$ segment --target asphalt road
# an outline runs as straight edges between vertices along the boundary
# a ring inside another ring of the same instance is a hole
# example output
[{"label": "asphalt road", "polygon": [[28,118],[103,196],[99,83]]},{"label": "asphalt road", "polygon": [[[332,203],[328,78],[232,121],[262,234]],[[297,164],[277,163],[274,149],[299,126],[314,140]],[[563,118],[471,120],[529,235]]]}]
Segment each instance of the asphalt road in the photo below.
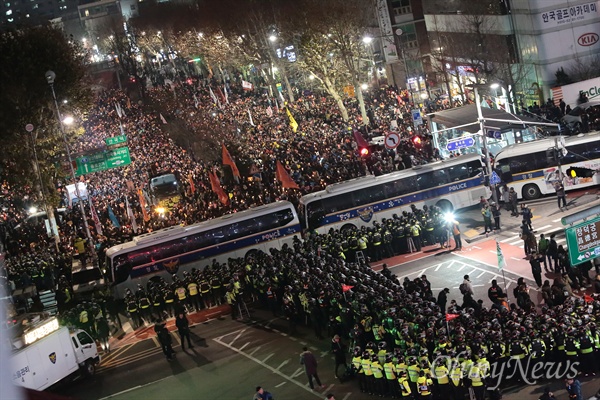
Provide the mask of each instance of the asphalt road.
[{"label": "asphalt road", "polygon": [[[182,353],[177,334],[172,332],[177,357],[175,361],[166,361],[155,337],[127,343],[105,356],[95,376],[88,380],[80,380],[51,389],[56,393],[79,399],[190,399],[194,398],[251,399],[256,385],[261,385],[273,393],[276,399],[323,399],[328,392],[333,392],[338,400],[355,400],[372,398],[359,392],[356,382],[339,383],[333,376],[334,361],[329,352],[329,340],[316,340],[311,330],[300,327],[299,334],[293,337],[286,334],[287,322],[278,318],[272,319],[265,311],[253,310],[250,321],[242,322],[224,318],[197,325],[191,329],[195,347]],[[497,279],[501,285],[505,282],[509,292],[519,277],[524,276],[532,286],[532,298],[538,305],[541,299],[536,295],[528,261],[524,259],[522,244],[517,235],[520,219],[507,217],[500,232],[493,236],[480,235],[483,227],[478,208],[458,213],[467,242],[461,252],[450,252],[439,249],[426,248],[423,252],[400,256],[385,261],[397,276],[413,278],[426,273],[435,293],[447,286],[450,290],[449,299],[461,300],[458,288],[464,274],[469,274],[474,285],[475,297],[484,299],[487,305],[487,290],[492,279]],[[534,212],[534,226],[539,232],[556,232],[560,243],[564,243],[564,234],[560,219],[564,214],[557,211],[554,199],[545,199],[531,205]],[[326,388],[316,392],[311,391],[298,358],[303,346],[308,346],[319,359],[319,374]],[[505,395],[505,399],[523,400],[536,399],[540,396],[542,384],[521,388],[511,388],[512,394]],[[507,260],[507,266],[503,274],[497,268],[496,243],[497,239]],[[581,192],[580,197],[570,196],[570,200],[585,206],[596,198],[595,194]],[[598,381],[584,383],[586,398],[597,390]],[[562,388],[562,382],[553,382],[553,390]],[[563,392],[558,391],[557,399],[567,399]],[[551,279],[553,275],[547,274],[546,278]],[[374,268],[381,268],[378,262]]]}]

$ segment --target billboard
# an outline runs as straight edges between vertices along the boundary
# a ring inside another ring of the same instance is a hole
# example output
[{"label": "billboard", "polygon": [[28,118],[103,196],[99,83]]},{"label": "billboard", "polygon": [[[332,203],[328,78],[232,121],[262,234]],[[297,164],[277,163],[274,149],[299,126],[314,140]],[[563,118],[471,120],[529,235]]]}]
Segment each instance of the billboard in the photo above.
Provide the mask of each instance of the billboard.
[{"label": "billboard", "polygon": [[579,82],[573,84],[565,85],[556,88],[552,88],[553,100],[557,105],[561,98],[563,99],[565,103],[569,105],[573,108],[577,105],[577,99],[579,98],[580,92],[583,92],[589,101],[595,101],[600,100],[600,77],[599,77],[588,80]]}]

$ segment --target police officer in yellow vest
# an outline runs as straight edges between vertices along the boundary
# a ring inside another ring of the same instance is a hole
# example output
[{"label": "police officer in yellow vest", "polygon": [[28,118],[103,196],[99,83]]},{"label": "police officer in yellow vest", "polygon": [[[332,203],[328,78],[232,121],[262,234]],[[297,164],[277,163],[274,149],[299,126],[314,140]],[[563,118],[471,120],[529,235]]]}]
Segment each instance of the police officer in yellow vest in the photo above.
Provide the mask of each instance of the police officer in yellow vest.
[{"label": "police officer in yellow vest", "polygon": [[402,399],[409,399],[407,400],[413,399],[413,394],[409,381],[408,382],[407,372],[403,371],[402,371],[398,380],[398,383]]},{"label": "police officer in yellow vest", "polygon": [[352,366],[354,374],[358,377],[360,390],[364,393],[367,389],[365,379],[365,375],[362,366],[361,348],[357,345],[353,350]]},{"label": "police officer in yellow vest", "polygon": [[418,398],[421,399],[432,399],[433,382],[431,378],[424,373],[426,372],[422,370],[419,372],[419,376],[417,380],[417,391],[419,395]]},{"label": "police officer in yellow vest", "polygon": [[374,354],[371,357],[371,368],[375,384],[374,387],[375,389],[374,394],[380,395],[380,396],[384,395],[385,391],[385,381],[383,377],[383,366],[380,364],[378,356]]},{"label": "police officer in yellow vest", "polygon": [[450,369],[450,386],[452,390],[449,394],[451,395],[450,400],[464,400],[465,396],[465,391],[463,379],[463,372],[461,367],[461,363],[456,359],[452,359]]},{"label": "police officer in yellow vest", "polygon": [[361,365],[365,378],[366,390],[369,394],[373,394],[375,385],[373,374],[371,367],[371,357],[368,351],[364,351],[362,355]]},{"label": "police officer in yellow vest", "polygon": [[444,396],[447,398],[451,392],[450,387],[450,379],[449,377],[450,373],[447,367],[447,358],[442,357],[441,353],[436,353],[436,359],[434,362],[434,376],[437,385],[435,390],[436,398],[440,400],[444,400]]},{"label": "police officer in yellow vest", "polygon": [[470,368],[468,372],[468,377],[471,383],[472,390],[475,400],[484,400],[486,391],[485,384],[485,380],[487,376],[489,368],[489,363],[486,361],[482,362],[474,360],[476,359],[473,356],[473,363]]},{"label": "police officer in yellow vest", "polygon": [[196,311],[199,311],[201,308],[199,298],[200,300],[200,295],[198,289],[198,285],[195,280],[191,277],[189,277],[187,283],[187,288],[189,296],[189,303],[192,308]]},{"label": "police officer in yellow vest", "polygon": [[386,380],[386,396],[390,396],[397,397],[399,393],[398,392],[398,387],[397,372],[395,364],[393,362],[393,358],[391,354],[387,354],[385,362],[383,366]]},{"label": "police officer in yellow vest", "polygon": [[420,368],[418,364],[417,360],[415,357],[411,357],[408,359],[408,363],[407,370],[409,382],[411,386],[411,392],[413,393],[417,393],[417,381],[419,376]]}]

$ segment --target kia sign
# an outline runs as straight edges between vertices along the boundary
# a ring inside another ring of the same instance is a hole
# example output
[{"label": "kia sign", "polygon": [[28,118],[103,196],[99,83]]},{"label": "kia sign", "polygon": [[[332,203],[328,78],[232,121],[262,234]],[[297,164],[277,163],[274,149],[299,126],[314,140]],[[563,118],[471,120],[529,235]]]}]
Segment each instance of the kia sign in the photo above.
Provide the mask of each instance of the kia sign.
[{"label": "kia sign", "polygon": [[580,46],[585,46],[583,47],[591,46],[595,44],[599,41],[599,35],[595,33],[591,32],[590,33],[586,33],[580,36],[579,37],[577,41]]}]

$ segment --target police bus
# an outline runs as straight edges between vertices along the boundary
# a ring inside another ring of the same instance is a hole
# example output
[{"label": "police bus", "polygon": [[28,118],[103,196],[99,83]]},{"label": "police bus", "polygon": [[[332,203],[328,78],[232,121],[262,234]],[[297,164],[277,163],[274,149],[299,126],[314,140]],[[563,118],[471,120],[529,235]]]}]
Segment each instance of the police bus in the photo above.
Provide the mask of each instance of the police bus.
[{"label": "police bus", "polygon": [[308,230],[324,233],[331,229],[347,229],[370,225],[375,221],[408,211],[413,204],[419,208],[424,205],[437,206],[446,212],[478,204],[481,196],[489,197],[490,190],[483,184],[484,166],[481,157],[475,154],[470,154],[431,163],[375,177],[370,175],[330,185],[324,190],[303,196],[300,200],[299,212],[303,223]]},{"label": "police bus", "polygon": [[112,247],[106,251],[106,264],[113,281],[115,296],[123,299],[127,288],[134,290],[139,282],[143,285],[154,276],[166,277],[179,272],[188,271],[193,267],[201,269],[213,259],[225,263],[229,258],[248,257],[260,250],[267,251],[272,248],[280,249],[284,244],[291,244],[295,235],[301,235],[300,221],[293,205],[286,201],[279,201],[188,226],[174,226],[135,237],[132,241]]},{"label": "police bus", "polygon": [[[527,200],[536,199],[546,194],[555,193],[555,185],[562,179],[565,190],[579,189],[600,183],[599,174],[594,172],[600,168],[600,136],[597,132],[568,137],[549,138],[523,143],[510,145],[502,149],[495,157],[494,169],[498,174],[502,182],[514,188],[519,198]],[[566,151],[559,149],[555,153],[554,148],[558,144],[560,148],[562,142]],[[556,157],[560,158],[561,168],[559,169]]]}]

